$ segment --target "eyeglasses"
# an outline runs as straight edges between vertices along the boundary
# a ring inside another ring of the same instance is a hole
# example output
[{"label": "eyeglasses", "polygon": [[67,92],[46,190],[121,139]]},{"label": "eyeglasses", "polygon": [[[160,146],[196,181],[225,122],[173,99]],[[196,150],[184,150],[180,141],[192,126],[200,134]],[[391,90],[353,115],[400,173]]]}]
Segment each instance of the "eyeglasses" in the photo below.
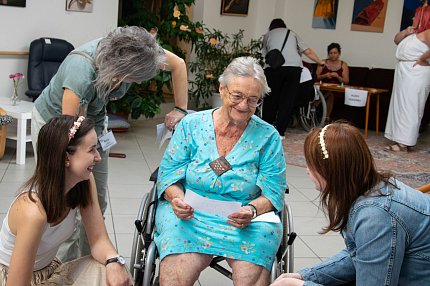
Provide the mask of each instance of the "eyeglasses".
[{"label": "eyeglasses", "polygon": [[227,92],[229,93],[229,98],[231,102],[235,104],[239,104],[241,102],[246,99],[248,106],[252,108],[255,108],[262,104],[263,100],[261,97],[252,96],[248,97],[244,95],[237,93],[231,93],[226,85]]}]

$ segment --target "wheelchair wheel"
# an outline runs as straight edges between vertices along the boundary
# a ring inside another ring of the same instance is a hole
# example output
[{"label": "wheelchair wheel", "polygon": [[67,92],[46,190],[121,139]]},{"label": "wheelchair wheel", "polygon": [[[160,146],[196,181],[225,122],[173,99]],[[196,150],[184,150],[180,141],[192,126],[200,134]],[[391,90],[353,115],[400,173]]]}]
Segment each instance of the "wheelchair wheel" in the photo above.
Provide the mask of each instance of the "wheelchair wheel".
[{"label": "wheelchair wheel", "polygon": [[[144,242],[141,234],[136,227],[134,234],[131,254],[130,261],[130,272],[135,281],[135,285],[142,285],[143,271]],[[141,224],[144,220],[144,213],[148,203],[148,194],[145,194],[138,212],[138,215],[135,224],[140,223]]]},{"label": "wheelchair wheel", "polygon": [[294,245],[293,243],[296,237],[296,233],[294,232],[292,212],[290,207],[285,204],[282,214],[282,220],[284,232],[282,242],[284,255],[282,259],[282,265],[283,265],[282,269],[283,273],[290,273],[294,272]]},{"label": "wheelchair wheel", "polygon": [[308,131],[315,127],[322,127],[324,126],[327,110],[326,102],[324,97],[320,90],[315,89],[316,95],[314,100],[310,102],[305,106],[300,108],[300,121],[302,126],[304,130]]},{"label": "wheelchair wheel", "polygon": [[134,285],[139,286],[137,285],[142,285],[143,272],[142,268],[143,268],[142,262],[143,264],[143,252],[144,250],[143,245],[143,241],[141,235],[137,232],[139,231],[135,230],[133,241],[131,258],[130,263],[130,274],[131,272],[133,279],[134,277]]}]

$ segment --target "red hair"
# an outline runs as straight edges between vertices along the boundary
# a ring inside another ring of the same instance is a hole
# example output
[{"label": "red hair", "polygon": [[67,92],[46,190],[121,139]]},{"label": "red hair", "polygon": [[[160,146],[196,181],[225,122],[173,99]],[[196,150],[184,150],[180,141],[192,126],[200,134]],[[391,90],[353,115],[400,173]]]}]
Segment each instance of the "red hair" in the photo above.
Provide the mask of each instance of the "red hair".
[{"label": "red hair", "polygon": [[416,22],[417,26],[415,27],[416,31],[416,33],[420,33],[430,28],[430,8],[427,4],[422,6],[418,7],[415,12],[415,17],[414,22]]}]

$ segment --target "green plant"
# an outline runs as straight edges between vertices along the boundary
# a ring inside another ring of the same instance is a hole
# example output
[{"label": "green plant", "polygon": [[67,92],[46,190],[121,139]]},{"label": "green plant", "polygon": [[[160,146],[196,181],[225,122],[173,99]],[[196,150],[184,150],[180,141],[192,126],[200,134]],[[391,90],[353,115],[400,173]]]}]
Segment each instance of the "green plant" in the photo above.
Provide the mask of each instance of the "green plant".
[{"label": "green plant", "polygon": [[[186,52],[180,49],[177,45],[178,40],[190,42],[193,42],[202,36],[202,26],[199,22],[193,23],[187,15],[186,10],[193,4],[195,0],[133,0],[123,1],[123,12],[119,20],[119,25],[140,26],[145,28],[149,31],[153,28],[158,28],[157,39],[163,48],[170,51],[185,59]],[[151,80],[140,84],[133,84],[128,91],[125,96],[118,100],[109,102],[107,108],[109,112],[131,114],[131,119],[136,119],[143,115],[145,118],[151,118],[160,112],[160,104],[164,102],[163,89],[167,88],[172,93],[170,72],[163,71]]]},{"label": "green plant", "polygon": [[196,56],[196,60],[190,63],[190,70],[194,76],[193,80],[190,80],[190,96],[197,107],[209,107],[204,99],[210,97],[213,93],[218,91],[218,79],[227,66],[234,58],[242,56],[251,56],[257,58],[262,66],[263,60],[261,52],[262,46],[262,39],[251,39],[248,44],[243,43],[244,34],[243,29],[234,34],[224,34],[220,30],[204,28],[203,33],[203,37],[196,40],[193,44],[193,49]]},{"label": "green plant", "polygon": [[130,114],[132,119],[137,119],[142,115],[146,118],[151,118],[160,112],[160,104],[164,101],[163,94],[163,86],[167,86],[170,91],[171,89],[170,83],[171,77],[170,72],[165,72],[163,71],[149,81],[143,82],[140,84],[132,84],[124,97],[114,101],[110,101],[107,107],[108,112],[116,114],[117,113]]}]

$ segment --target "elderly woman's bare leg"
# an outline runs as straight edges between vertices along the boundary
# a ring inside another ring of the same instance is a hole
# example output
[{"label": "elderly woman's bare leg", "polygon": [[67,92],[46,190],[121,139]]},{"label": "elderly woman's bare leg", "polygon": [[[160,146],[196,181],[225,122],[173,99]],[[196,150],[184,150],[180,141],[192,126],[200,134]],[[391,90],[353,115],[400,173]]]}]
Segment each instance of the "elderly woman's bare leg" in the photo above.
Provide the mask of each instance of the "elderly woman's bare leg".
[{"label": "elderly woman's bare leg", "polygon": [[174,254],[166,256],[160,263],[160,286],[192,286],[198,278],[200,274],[204,269],[208,267],[212,259],[211,255],[196,253],[186,253],[182,254]]},{"label": "elderly woman's bare leg", "polygon": [[231,259],[227,259],[228,263],[232,269],[233,283],[236,286],[248,286],[252,285],[259,286],[266,286],[270,284],[270,273],[265,267],[258,265],[245,261]]}]

